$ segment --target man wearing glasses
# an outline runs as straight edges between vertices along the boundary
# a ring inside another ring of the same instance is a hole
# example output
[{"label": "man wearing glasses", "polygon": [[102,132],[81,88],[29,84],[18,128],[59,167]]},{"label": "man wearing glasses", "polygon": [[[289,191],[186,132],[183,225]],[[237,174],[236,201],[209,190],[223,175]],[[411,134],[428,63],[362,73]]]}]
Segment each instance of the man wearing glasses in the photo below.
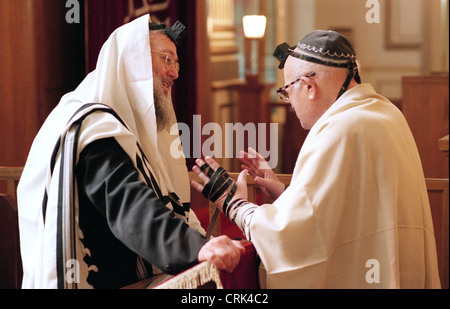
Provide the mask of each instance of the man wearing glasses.
[{"label": "man wearing glasses", "polygon": [[180,140],[178,136],[170,136],[169,129],[176,121],[171,101],[171,88],[178,75],[177,43],[185,27],[180,22],[168,29],[164,24],[149,23],[149,14],[118,28],[102,47],[96,67],[74,91],[65,95],[49,116],[34,141],[18,187],[18,204],[21,250],[24,271],[23,288],[120,288],[146,278],[155,278],[159,280],[178,273],[203,261],[209,261],[220,269],[232,271],[238,263],[244,248],[240,243],[223,236],[209,240],[204,237],[204,231],[195,215],[190,209],[190,185],[184,158],[175,159],[170,154],[170,145]]},{"label": "man wearing glasses", "polygon": [[[226,173],[213,159],[197,160],[194,170],[205,184],[191,183],[195,188],[207,197],[215,197],[215,205],[237,225],[253,243],[262,261],[261,284],[268,288],[439,288],[440,284],[432,219],[424,177],[415,141],[401,112],[388,100],[375,92],[371,85],[361,83],[355,52],[347,38],[335,32],[317,30],[307,35],[296,46],[280,45],[274,55],[280,62],[279,68],[284,70],[285,86],[278,90],[281,99],[291,104],[303,128],[310,130],[299,154],[290,185],[286,188],[276,177],[263,158],[252,149],[242,155],[243,171],[236,182],[230,181]],[[255,182],[274,200],[273,204],[259,206],[248,202],[245,179],[247,172],[255,178]]]}]

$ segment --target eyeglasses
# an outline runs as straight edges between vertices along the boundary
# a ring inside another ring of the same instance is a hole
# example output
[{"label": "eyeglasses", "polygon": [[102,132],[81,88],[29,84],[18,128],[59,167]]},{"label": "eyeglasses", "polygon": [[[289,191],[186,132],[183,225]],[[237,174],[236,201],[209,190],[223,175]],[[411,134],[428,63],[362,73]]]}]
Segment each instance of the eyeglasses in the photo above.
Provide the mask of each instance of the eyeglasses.
[{"label": "eyeglasses", "polygon": [[300,76],[298,79],[289,84],[282,87],[277,90],[277,93],[281,99],[282,100],[285,102],[289,103],[289,92],[286,90],[290,87],[296,83],[302,80],[303,77],[311,77],[315,75],[315,72],[308,73],[310,74]]},{"label": "eyeglasses", "polygon": [[175,68],[176,72],[179,72],[180,66],[179,62],[172,59],[171,58],[169,53],[162,52],[156,51],[152,51],[152,52],[166,55],[165,60],[165,66],[166,70],[170,70],[173,66]]}]

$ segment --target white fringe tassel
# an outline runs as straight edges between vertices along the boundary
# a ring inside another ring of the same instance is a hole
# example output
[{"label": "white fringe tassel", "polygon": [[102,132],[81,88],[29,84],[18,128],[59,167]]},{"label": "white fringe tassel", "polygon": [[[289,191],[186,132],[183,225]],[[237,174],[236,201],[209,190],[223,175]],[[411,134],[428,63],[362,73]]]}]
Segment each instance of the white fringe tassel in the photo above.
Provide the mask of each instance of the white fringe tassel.
[{"label": "white fringe tassel", "polygon": [[200,286],[204,285],[210,282],[215,282],[217,289],[224,289],[220,279],[220,273],[218,269],[213,265],[208,262],[203,262],[172,278],[155,287],[155,289],[196,289]]}]

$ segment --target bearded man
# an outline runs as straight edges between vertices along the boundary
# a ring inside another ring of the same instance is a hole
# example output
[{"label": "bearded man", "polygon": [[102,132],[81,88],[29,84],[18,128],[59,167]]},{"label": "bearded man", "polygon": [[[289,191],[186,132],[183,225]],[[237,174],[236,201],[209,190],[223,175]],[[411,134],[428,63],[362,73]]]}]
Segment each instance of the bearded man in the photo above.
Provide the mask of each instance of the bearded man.
[{"label": "bearded man", "polygon": [[232,271],[237,264],[244,249],[241,244],[226,237],[219,237],[209,240],[204,237],[204,231],[195,215],[190,209],[190,187],[185,159],[170,156],[170,146],[174,141],[179,143],[179,137],[169,135],[169,128],[176,123],[170,95],[171,88],[178,75],[177,42],[185,26],[177,22],[172,28],[150,22],[150,17],[146,15],[118,28],[102,47],[96,67],[73,92],[66,94],[48,117],[34,141],[18,187],[18,203],[21,249],[24,273],[23,288],[119,288],[146,278],[163,278],[178,273],[203,261],[209,261],[220,269]]}]

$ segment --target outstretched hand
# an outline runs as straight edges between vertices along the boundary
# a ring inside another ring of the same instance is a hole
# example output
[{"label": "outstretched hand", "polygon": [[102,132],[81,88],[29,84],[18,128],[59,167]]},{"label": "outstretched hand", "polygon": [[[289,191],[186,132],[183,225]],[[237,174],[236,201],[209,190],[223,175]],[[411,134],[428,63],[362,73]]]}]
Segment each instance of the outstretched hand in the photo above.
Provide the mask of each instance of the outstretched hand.
[{"label": "outstretched hand", "polygon": [[254,177],[255,184],[259,186],[263,192],[271,199],[275,200],[283,193],[285,189],[285,185],[279,181],[275,174],[268,164],[266,160],[257,152],[253,149],[249,147],[248,152],[242,151],[240,153],[240,160],[242,164],[241,166],[243,170],[248,170],[249,174]]},{"label": "outstretched hand", "polygon": [[[209,157],[206,157],[204,162],[201,158],[196,160],[196,164],[193,168],[193,170],[203,182],[203,184],[201,184],[195,180],[191,181],[191,186],[199,192],[202,193],[203,190],[206,184],[210,181],[210,176],[209,178],[200,168],[205,165],[205,161],[213,171],[212,173],[216,172],[220,165],[213,159]],[[245,170],[240,173],[236,182],[232,181],[236,184],[236,190],[232,198],[229,202],[230,204],[234,201],[238,199],[242,199],[247,200],[248,196],[246,177],[249,171]],[[223,211],[223,205],[227,197],[231,190],[231,186],[228,187],[214,202],[215,207]]]}]

